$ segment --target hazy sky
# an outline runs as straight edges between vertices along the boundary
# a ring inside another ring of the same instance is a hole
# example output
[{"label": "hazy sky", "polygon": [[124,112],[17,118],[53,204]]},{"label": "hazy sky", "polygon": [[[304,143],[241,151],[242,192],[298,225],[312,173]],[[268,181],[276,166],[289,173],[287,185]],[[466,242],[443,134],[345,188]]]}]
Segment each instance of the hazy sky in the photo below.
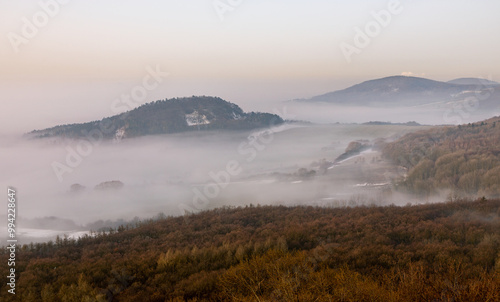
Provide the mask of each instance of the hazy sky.
[{"label": "hazy sky", "polygon": [[[56,124],[98,119],[112,114],[111,105],[114,99],[140,85],[147,74],[146,66],[159,67],[170,74],[159,86],[149,92],[143,103],[169,97],[197,95],[216,95],[241,105],[244,110],[258,109],[260,103],[312,96],[338,89],[369,79],[405,73],[440,80],[471,76],[500,80],[499,40],[496,32],[500,27],[500,0],[465,1],[461,0],[401,0],[397,14],[390,12],[390,3],[399,1],[359,0],[348,1],[332,0],[301,1],[295,0],[255,1],[221,0],[164,0],[150,1],[113,0],[59,1],[54,0],[22,1],[0,1],[0,85],[2,108],[0,115],[0,126],[3,132],[7,129],[23,132]],[[376,34],[347,61],[341,50],[342,42],[355,46],[356,27],[365,32],[371,23]],[[389,11],[389,21],[384,25],[377,25],[373,12]],[[48,2],[49,18],[40,6]]]}]

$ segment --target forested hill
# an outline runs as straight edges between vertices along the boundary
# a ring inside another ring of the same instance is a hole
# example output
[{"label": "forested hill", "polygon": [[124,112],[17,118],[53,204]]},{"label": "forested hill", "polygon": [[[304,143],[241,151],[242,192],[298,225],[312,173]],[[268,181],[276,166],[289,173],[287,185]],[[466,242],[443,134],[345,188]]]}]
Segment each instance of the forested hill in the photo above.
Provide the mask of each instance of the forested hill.
[{"label": "forested hill", "polygon": [[55,137],[77,138],[92,135],[101,135],[105,138],[122,138],[189,131],[221,129],[232,130],[244,130],[271,126],[280,124],[284,122],[280,117],[274,114],[253,112],[245,113],[238,105],[222,100],[221,98],[204,96],[161,100],[143,105],[133,110],[97,121],[79,124],[62,125],[42,130],[35,130],[28,135],[36,138]]},{"label": "forested hill", "polygon": [[419,194],[431,194],[443,189],[452,190],[454,196],[478,196],[500,197],[500,116],[480,122],[456,126],[438,127],[428,130],[408,134],[400,139],[385,146],[383,153],[397,164],[409,169],[406,178],[399,183],[400,188]]},{"label": "forested hill", "polygon": [[[256,207],[216,209],[188,217],[187,221],[182,217],[139,223],[133,228],[121,227],[113,231],[79,239],[59,239],[54,242],[25,245],[18,250],[16,265],[17,280],[15,296],[7,292],[7,281],[0,284],[0,301],[11,301],[404,301],[500,301],[500,200],[481,200],[472,202],[462,201],[449,203],[399,207],[320,208],[316,207]],[[0,262],[7,263],[10,252],[4,248],[0,252]],[[7,276],[9,267],[2,264],[0,274]]]}]

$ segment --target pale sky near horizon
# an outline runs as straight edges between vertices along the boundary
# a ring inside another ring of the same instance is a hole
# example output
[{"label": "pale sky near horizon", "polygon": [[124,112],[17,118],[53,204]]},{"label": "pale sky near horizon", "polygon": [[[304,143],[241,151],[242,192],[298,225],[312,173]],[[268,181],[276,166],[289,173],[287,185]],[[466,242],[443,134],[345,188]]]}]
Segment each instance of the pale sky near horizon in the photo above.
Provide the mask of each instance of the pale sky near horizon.
[{"label": "pale sky near horizon", "polygon": [[[158,88],[150,92],[143,103],[170,97],[197,95],[216,95],[242,106],[244,110],[258,109],[260,103],[308,97],[343,88],[370,79],[405,73],[445,81],[460,77],[482,77],[500,81],[500,40],[496,31],[500,28],[500,1],[400,0],[402,11],[392,16],[389,24],[381,29],[359,53],[353,55],[349,64],[339,48],[342,42],[354,45],[355,26],[363,30],[374,19],[372,12],[387,10],[389,1],[369,0],[342,1],[338,0],[300,1],[296,0],[254,1],[220,0],[220,3],[241,3],[225,13],[222,22],[213,6],[214,0],[190,0],[134,1],[130,0],[86,1],[67,0],[37,33],[15,51],[11,42],[13,34],[22,36],[24,17],[31,22],[42,10],[39,3],[48,3],[56,0],[24,1],[0,1],[0,85],[2,109],[0,128],[23,132],[62,123],[81,122],[111,115],[110,104],[118,97],[140,84],[148,66],[158,66],[169,75]],[[22,111],[26,119],[20,120],[16,115]]]}]

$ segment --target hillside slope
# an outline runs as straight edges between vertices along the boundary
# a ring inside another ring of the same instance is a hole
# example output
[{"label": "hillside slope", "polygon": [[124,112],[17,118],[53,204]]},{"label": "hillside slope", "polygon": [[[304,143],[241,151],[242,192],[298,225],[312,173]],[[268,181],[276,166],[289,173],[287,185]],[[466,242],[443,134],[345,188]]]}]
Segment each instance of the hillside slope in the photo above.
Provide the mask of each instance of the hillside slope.
[{"label": "hillside slope", "polygon": [[500,197],[500,117],[495,117],[481,122],[456,126],[438,127],[428,130],[408,134],[400,139],[385,146],[383,152],[385,156],[397,164],[408,169],[407,177],[399,183],[401,187],[414,193],[425,195],[431,194],[443,189],[452,190],[454,195],[463,196],[475,196]]},{"label": "hillside slope", "polygon": [[[88,237],[77,240],[60,239],[49,243],[26,245],[18,250],[16,268],[18,276],[16,297],[7,293],[5,281],[0,286],[0,300],[5,301],[256,301],[433,301],[500,301],[500,200],[482,200],[472,202],[463,201],[450,203],[400,207],[317,208],[313,207],[254,207],[218,209],[187,217],[169,218],[140,223],[131,229],[122,227],[109,233],[100,233],[94,238]],[[3,248],[0,252],[0,261],[7,264],[8,252]],[[7,266],[0,266],[0,273],[7,277]]]}]

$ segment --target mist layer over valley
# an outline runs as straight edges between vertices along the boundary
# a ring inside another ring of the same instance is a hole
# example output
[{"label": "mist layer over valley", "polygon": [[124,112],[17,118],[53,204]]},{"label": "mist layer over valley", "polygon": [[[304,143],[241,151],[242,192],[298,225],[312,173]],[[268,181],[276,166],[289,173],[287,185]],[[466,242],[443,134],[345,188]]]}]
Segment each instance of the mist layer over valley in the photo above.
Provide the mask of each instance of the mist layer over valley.
[{"label": "mist layer over valley", "polygon": [[[428,127],[387,125],[319,125],[300,123],[287,123],[278,126],[249,131],[199,131],[160,135],[153,135],[115,141],[107,140],[91,145],[84,140],[55,138],[37,139],[11,139],[1,149],[2,155],[11,160],[3,162],[1,182],[18,187],[20,232],[25,234],[24,238],[43,237],[23,230],[41,228],[60,229],[66,232],[82,231],[100,224],[90,224],[99,220],[131,220],[135,217],[149,218],[161,213],[171,217],[224,206],[238,206],[262,204],[342,206],[346,205],[408,203],[408,198],[400,199],[390,194],[391,179],[404,172],[381,158],[380,153],[371,147],[335,162],[352,141],[374,142],[377,138],[385,137],[391,140],[405,133]],[[75,222],[41,226],[32,220],[51,216],[53,221],[65,219]],[[122,182],[123,187],[95,188],[100,184],[112,181]]]}]

